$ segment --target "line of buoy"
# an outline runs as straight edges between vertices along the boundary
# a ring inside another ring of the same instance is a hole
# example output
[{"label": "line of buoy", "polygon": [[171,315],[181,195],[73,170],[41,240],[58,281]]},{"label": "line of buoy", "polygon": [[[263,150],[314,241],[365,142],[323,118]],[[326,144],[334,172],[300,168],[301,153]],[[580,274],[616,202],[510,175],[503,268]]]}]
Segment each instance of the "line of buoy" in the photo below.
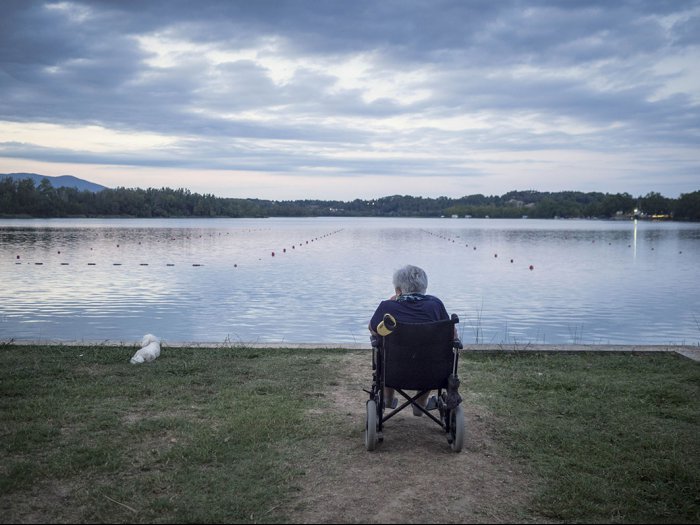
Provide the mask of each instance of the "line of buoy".
[{"label": "line of buoy", "polygon": [[[60,262],[59,264],[62,266],[68,266],[71,264],[68,262]],[[88,262],[87,265],[90,266],[98,266],[98,263],[92,262]],[[38,266],[42,266],[46,263],[42,262],[35,262],[33,264]],[[112,263],[112,266],[123,266],[123,263]],[[139,263],[139,266],[150,266],[150,263]],[[174,267],[176,265],[173,263],[167,263],[166,266],[170,267]],[[204,266],[204,264],[199,263],[195,263],[191,266]],[[22,262],[15,262],[16,265],[22,265]],[[234,267],[237,267],[237,264],[234,264]],[[29,265],[33,263],[31,263],[25,263]]]},{"label": "line of buoy", "polygon": [[[438,238],[446,240],[453,243],[455,242],[455,239],[439,234],[426,230],[421,230],[423,232]],[[529,270],[534,270],[534,265],[529,265]],[[514,258],[509,258],[511,264],[515,263],[514,262]],[[477,246],[472,246],[473,251],[477,251]],[[498,259],[498,253],[494,253],[494,258]],[[469,243],[465,243],[465,248],[469,248]],[[458,238],[461,236],[455,236]]]},{"label": "line of buoy", "polygon": [[[316,237],[309,240],[300,241],[298,244],[298,247],[302,247],[309,244],[309,242],[313,242],[319,240],[319,237]],[[343,231],[343,228],[335,231],[328,233],[320,237],[321,239],[339,233]],[[297,244],[292,244],[291,247],[292,250],[296,250]],[[271,250],[271,257],[276,257],[276,252]],[[287,253],[287,248],[285,246],[282,250],[282,253]]]}]

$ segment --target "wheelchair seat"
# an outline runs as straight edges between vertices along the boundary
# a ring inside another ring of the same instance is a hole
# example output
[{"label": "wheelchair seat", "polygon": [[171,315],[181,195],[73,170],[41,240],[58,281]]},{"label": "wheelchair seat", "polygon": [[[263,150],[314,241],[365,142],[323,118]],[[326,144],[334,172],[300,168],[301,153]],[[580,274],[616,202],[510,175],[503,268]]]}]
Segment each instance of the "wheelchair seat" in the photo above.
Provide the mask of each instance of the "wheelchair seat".
[{"label": "wheelchair seat", "polygon": [[[411,406],[425,414],[446,431],[448,442],[453,450],[458,452],[462,449],[464,437],[464,416],[458,391],[459,381],[457,373],[459,350],[462,346],[455,334],[455,325],[460,321],[454,313],[450,319],[428,323],[400,323],[391,318],[393,329],[387,336],[372,336],[373,356],[373,381],[371,390],[365,390],[369,395],[365,433],[365,443],[367,450],[374,450],[379,442],[383,442],[383,428],[385,423],[406,407]],[[417,403],[417,399],[431,390],[437,390],[436,407],[439,412],[439,418],[434,416]],[[407,401],[393,410],[385,404],[384,387],[392,388]],[[404,390],[418,391],[413,397]],[[387,415],[383,413],[391,410]]]}]

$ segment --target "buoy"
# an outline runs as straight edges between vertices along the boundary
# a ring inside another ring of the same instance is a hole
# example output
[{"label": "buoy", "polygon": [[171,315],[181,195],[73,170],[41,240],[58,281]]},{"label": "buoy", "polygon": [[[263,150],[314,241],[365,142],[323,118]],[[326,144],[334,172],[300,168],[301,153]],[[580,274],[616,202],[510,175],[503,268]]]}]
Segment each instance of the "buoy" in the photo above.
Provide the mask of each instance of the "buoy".
[{"label": "buoy", "polygon": [[123,264],[119,263],[113,263],[113,266],[120,266]]},{"label": "buoy", "polygon": [[60,249],[59,251],[57,251],[58,254],[62,254],[61,253]]},{"label": "buoy", "polygon": [[140,266],[148,266],[148,263],[140,263]]},{"label": "buoy", "polygon": [[43,265],[43,263],[41,262],[35,262],[35,265]]},{"label": "buoy", "polygon": [[529,268],[530,270],[534,270],[534,266],[532,265],[530,265]]},{"label": "buoy", "polygon": [[94,266],[97,264],[95,263],[88,263],[89,266]]},{"label": "buoy", "polygon": [[70,264],[66,262],[62,262],[61,265],[68,265]]},{"label": "buoy", "polygon": [[234,268],[237,268],[237,264],[234,264]]},{"label": "buoy", "polygon": [[272,258],[273,257],[275,256],[275,252],[273,251],[271,254]]},{"label": "buoy", "polygon": [[476,250],[478,248],[475,246],[474,245],[473,250]]},{"label": "buoy", "polygon": [[283,253],[286,253],[286,248],[284,248],[283,251]]},{"label": "buoy", "polygon": [[16,259],[20,259],[20,255],[18,255],[17,254]]},{"label": "buoy", "polygon": [[515,261],[512,259],[510,259],[510,262],[512,263]]},{"label": "buoy", "polygon": [[493,255],[495,256],[493,257],[497,258],[498,257],[497,253]]}]

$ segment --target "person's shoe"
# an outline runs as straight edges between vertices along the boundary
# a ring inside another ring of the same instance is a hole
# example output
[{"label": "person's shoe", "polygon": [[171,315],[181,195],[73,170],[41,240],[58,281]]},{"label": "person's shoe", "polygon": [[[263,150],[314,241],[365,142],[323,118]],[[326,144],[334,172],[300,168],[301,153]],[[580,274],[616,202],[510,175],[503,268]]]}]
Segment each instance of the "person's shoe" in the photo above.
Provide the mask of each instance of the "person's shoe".
[{"label": "person's shoe", "polygon": [[425,408],[429,411],[434,410],[436,410],[438,407],[437,397],[435,396],[431,396],[427,403]]},{"label": "person's shoe", "polygon": [[[432,395],[424,407],[426,411],[435,410],[438,408],[437,397]],[[412,404],[413,415],[417,417],[423,416],[423,411],[418,408],[415,404]]]},{"label": "person's shoe", "polygon": [[423,416],[423,412],[414,404],[412,404],[413,415],[417,417],[421,417]]},{"label": "person's shoe", "polygon": [[397,398],[393,398],[393,399],[387,402],[386,400],[385,403],[385,404],[387,408],[396,409],[398,405],[398,400]]}]

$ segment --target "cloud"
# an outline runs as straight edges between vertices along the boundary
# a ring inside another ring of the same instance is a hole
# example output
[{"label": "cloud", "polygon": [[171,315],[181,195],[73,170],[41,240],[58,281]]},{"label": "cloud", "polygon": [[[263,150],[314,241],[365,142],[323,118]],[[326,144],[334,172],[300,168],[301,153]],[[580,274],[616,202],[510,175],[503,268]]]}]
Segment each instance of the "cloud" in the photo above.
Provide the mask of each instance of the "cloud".
[{"label": "cloud", "polygon": [[[699,168],[700,76],[695,65],[700,61],[699,2],[509,2],[414,1],[356,2],[273,1],[247,2],[145,1],[1,2],[0,11],[0,157],[54,163],[259,171],[297,177],[302,173],[318,178],[453,176],[456,188],[465,177],[494,178],[494,192],[512,190],[523,183],[516,173],[529,172],[528,158],[571,170],[564,159],[616,156],[615,166],[624,162],[634,171],[634,153],[655,154],[637,185],[651,191],[677,174],[675,193],[694,190],[687,176]],[[504,158],[513,175],[510,188],[504,171],[494,169]],[[625,171],[617,168],[608,171],[610,180]],[[100,130],[91,138],[86,130]]]}]

